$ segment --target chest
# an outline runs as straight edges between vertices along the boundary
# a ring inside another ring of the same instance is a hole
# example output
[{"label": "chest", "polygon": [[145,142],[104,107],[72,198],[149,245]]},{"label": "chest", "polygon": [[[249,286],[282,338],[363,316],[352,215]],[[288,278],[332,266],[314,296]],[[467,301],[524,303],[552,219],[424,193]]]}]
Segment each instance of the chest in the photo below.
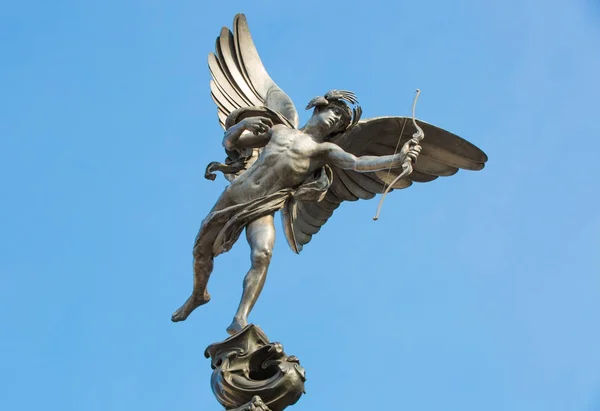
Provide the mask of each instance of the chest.
[{"label": "chest", "polygon": [[265,154],[272,154],[288,156],[310,157],[310,153],[316,148],[316,143],[308,136],[298,130],[294,130],[281,126],[279,127],[275,126],[272,131],[272,136],[270,141],[265,150]]}]

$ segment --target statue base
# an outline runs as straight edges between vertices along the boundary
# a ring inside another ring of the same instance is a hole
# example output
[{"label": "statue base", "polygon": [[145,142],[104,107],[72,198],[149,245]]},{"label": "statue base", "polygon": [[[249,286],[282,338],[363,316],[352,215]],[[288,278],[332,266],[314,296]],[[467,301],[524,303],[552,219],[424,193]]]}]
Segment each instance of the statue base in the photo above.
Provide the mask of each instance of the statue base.
[{"label": "statue base", "polygon": [[247,403],[240,407],[230,410],[228,411],[272,411],[267,407],[259,396],[255,396],[251,401]]},{"label": "statue base", "polygon": [[210,345],[205,352],[205,356],[211,359],[211,366],[213,370],[211,381],[211,388],[216,398],[226,410],[235,411],[282,411],[287,407],[296,403],[304,392],[305,371],[296,357],[286,355],[281,344],[276,342],[270,342],[262,330],[251,323],[241,331],[221,342]]}]

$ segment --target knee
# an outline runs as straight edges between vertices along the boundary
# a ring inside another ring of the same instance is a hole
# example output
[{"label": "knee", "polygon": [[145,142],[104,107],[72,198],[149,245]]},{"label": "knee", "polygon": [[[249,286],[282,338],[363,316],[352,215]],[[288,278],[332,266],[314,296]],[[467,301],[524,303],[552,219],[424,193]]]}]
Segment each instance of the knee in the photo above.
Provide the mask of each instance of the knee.
[{"label": "knee", "polygon": [[261,247],[254,250],[252,250],[251,256],[252,264],[255,265],[255,264],[262,265],[269,264],[271,259],[272,253],[273,252],[269,249]]},{"label": "knee", "polygon": [[193,257],[195,261],[204,261],[212,258],[212,252],[208,252],[203,248],[205,247],[200,247],[196,246],[193,250]]}]

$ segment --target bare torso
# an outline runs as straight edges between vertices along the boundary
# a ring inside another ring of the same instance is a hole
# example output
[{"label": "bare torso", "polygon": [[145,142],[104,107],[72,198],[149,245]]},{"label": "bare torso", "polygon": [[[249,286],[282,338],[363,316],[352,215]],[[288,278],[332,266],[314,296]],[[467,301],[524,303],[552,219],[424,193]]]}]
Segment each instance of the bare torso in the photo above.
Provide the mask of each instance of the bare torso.
[{"label": "bare torso", "polygon": [[[275,193],[283,189],[292,189],[300,185],[319,168],[326,164],[346,170],[353,170],[359,172],[369,172],[402,166],[407,159],[414,161],[420,149],[417,141],[412,149],[387,156],[356,156],[343,150],[340,146],[323,140],[338,126],[341,116],[332,110],[317,110],[303,130],[291,129],[281,125],[273,125],[270,119],[262,117],[248,118],[228,129],[223,140],[224,147],[230,151],[242,148],[262,147],[260,154],[251,166],[231,182],[214,205],[212,211],[222,210],[231,206],[243,204]],[[220,219],[212,220],[209,215],[203,222],[194,247],[194,288],[191,296],[172,316],[172,321],[183,321],[195,308],[208,302],[210,298],[206,288],[213,266],[215,239],[224,223]],[[274,239],[272,213],[261,222],[255,219],[255,230],[251,230],[250,236],[254,242],[253,254],[261,263],[251,270],[245,282],[245,289],[252,289],[245,293],[233,323],[229,330],[235,332],[240,330],[247,322],[246,318],[262,288]],[[262,230],[266,241],[258,241]]]},{"label": "bare torso", "polygon": [[321,143],[317,142],[309,135],[297,129],[291,129],[281,125],[276,125],[270,129],[270,140],[263,148],[259,156],[249,169],[234,180],[224,192],[215,206],[216,209],[253,200],[276,192],[285,188],[292,188],[300,184],[317,169],[325,163],[320,149]]}]

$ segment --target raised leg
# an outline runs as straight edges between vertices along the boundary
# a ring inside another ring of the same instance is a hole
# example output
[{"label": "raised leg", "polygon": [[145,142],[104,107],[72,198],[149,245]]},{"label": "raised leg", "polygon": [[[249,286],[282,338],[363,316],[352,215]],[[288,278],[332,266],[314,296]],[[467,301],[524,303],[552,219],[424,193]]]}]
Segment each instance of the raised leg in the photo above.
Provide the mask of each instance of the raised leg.
[{"label": "raised leg", "polygon": [[177,322],[186,320],[189,315],[198,307],[207,303],[210,301],[210,295],[207,290],[208,281],[213,270],[213,263],[212,250],[208,253],[196,246],[194,249],[194,277],[193,290],[191,295],[186,301],[172,316],[172,321]]},{"label": "raised leg", "polygon": [[[172,316],[172,322],[184,321],[196,308],[209,302],[210,296],[207,290],[207,285],[213,270],[213,244],[217,235],[220,230],[220,223],[216,223],[210,224],[211,215],[203,222],[195,242],[193,253],[193,290],[191,295],[187,300]],[[211,211],[222,209],[232,204],[225,190]]]},{"label": "raised leg", "polygon": [[256,220],[247,226],[246,231],[247,239],[251,249],[251,267],[244,280],[242,297],[237,311],[231,324],[227,329],[227,333],[234,334],[243,329],[248,323],[248,316],[255,304],[263,288],[265,282],[275,240],[274,216],[271,214]]}]

